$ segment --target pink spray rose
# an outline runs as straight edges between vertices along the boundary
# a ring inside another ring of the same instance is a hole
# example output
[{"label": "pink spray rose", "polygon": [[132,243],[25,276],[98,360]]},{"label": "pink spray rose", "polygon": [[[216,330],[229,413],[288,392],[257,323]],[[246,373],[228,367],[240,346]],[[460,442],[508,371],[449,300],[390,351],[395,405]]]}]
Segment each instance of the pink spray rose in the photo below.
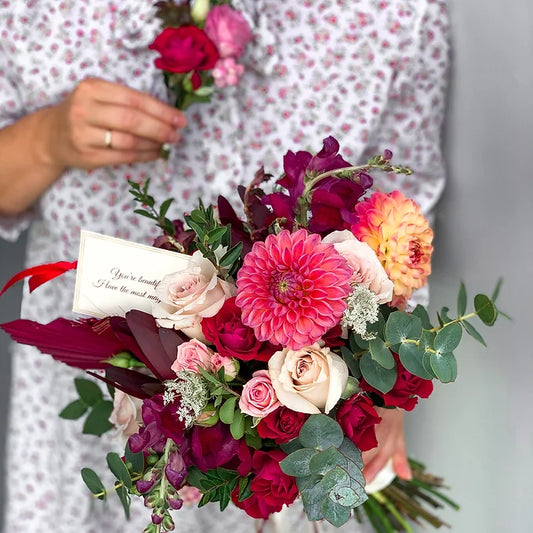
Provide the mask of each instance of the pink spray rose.
[{"label": "pink spray rose", "polygon": [[245,46],[252,39],[252,34],[249,25],[240,12],[227,5],[219,5],[212,8],[208,13],[204,30],[207,35],[215,44],[221,57],[224,58],[232,56],[237,58],[243,54]]},{"label": "pink spray rose", "polygon": [[209,372],[217,372],[224,366],[226,375],[231,378],[235,377],[237,372],[233,359],[216,353],[203,343],[196,339],[192,339],[178,346],[177,353],[177,357],[171,367],[172,370],[177,373],[183,371],[199,372],[199,368],[202,368]]},{"label": "pink spray rose", "polygon": [[273,387],[267,370],[259,370],[254,373],[252,378],[244,385],[239,402],[239,407],[243,413],[256,417],[264,417],[279,407],[280,405]]}]

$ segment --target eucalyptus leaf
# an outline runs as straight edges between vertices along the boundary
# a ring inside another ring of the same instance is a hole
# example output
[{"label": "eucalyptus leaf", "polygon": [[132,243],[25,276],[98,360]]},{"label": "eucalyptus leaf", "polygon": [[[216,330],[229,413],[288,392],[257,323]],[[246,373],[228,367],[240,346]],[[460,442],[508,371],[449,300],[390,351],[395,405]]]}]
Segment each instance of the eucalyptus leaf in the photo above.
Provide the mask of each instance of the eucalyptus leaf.
[{"label": "eucalyptus leaf", "polygon": [[474,305],[476,312],[481,320],[485,325],[492,326],[496,320],[498,312],[494,304],[490,298],[483,294],[477,294],[474,299]]},{"label": "eucalyptus leaf", "polygon": [[360,499],[359,495],[350,487],[338,487],[340,488],[330,491],[329,498],[334,502],[345,507],[352,508],[357,504]]},{"label": "eucalyptus leaf", "polygon": [[476,340],[482,344],[486,347],[487,345],[484,340],[480,333],[477,330],[472,324],[465,320],[463,320],[462,323],[463,327],[464,327],[466,332]]},{"label": "eucalyptus leaf", "polygon": [[302,448],[302,449],[294,451],[280,462],[280,469],[286,474],[295,477],[309,476],[311,474],[310,467],[310,462],[313,457],[319,453],[316,449],[308,448]]},{"label": "eucalyptus leaf", "polygon": [[369,349],[372,359],[384,368],[389,370],[394,368],[395,364],[394,358],[389,348],[388,348],[383,340],[379,338],[376,338],[369,341]]},{"label": "eucalyptus leaf", "polygon": [[98,475],[91,469],[87,468],[83,468],[81,471],[81,475],[84,482],[90,491],[101,500],[105,500],[106,496],[106,491],[104,486]]},{"label": "eucalyptus leaf", "polygon": [[343,467],[347,466],[347,462],[343,455],[338,450],[336,447],[332,446],[325,450],[317,453],[310,458],[309,467],[311,474],[322,475],[326,475],[333,469],[338,466]]},{"label": "eucalyptus leaf", "polygon": [[134,472],[139,474],[143,473],[144,469],[144,456],[142,452],[133,453],[131,450],[128,442],[125,447],[125,451],[124,454],[127,462],[131,463],[133,471]]},{"label": "eucalyptus leaf", "polygon": [[299,434],[299,439],[303,447],[319,449],[323,450],[332,446],[337,447],[341,445],[344,437],[343,431],[337,422],[328,416],[321,414],[314,414],[309,417],[302,427]]},{"label": "eucalyptus leaf", "polygon": [[115,488],[116,493],[123,507],[126,517],[129,521],[130,515],[130,507],[131,499],[129,495],[128,491],[124,486],[120,486],[116,485]]},{"label": "eucalyptus leaf", "polygon": [[335,466],[328,471],[324,476],[322,480],[322,486],[325,492],[329,493],[331,490],[340,488],[341,487],[350,487],[350,477],[348,473],[345,469],[340,466]]},{"label": "eucalyptus leaf", "polygon": [[465,285],[462,281],[458,294],[457,301],[457,313],[459,317],[463,316],[465,314],[467,305],[467,294]]},{"label": "eucalyptus leaf", "polygon": [[107,463],[109,468],[116,478],[128,489],[132,487],[132,482],[130,474],[124,463],[118,454],[113,452],[109,452],[106,457]]},{"label": "eucalyptus leaf", "polygon": [[433,328],[429,315],[426,309],[426,308],[419,304],[415,308],[412,312],[412,315],[416,316],[421,319],[422,326],[424,329],[429,330]]},{"label": "eucalyptus leaf", "polygon": [[322,504],[324,500],[328,498],[328,493],[324,490],[321,482],[322,480],[322,476],[309,476],[306,478],[297,478],[297,484],[301,495],[302,501],[307,518],[311,521],[322,520],[324,517],[322,510]]},{"label": "eucalyptus leaf", "polygon": [[349,508],[334,502],[328,497],[323,501],[322,506],[322,511],[325,519],[335,527],[340,527],[344,524],[350,519],[351,513],[351,509]]},{"label": "eucalyptus leaf", "polygon": [[429,374],[424,367],[422,360],[424,353],[424,349],[413,343],[405,343],[400,346],[399,353],[400,360],[403,366],[412,374],[424,379],[433,379],[433,373]]},{"label": "eucalyptus leaf", "polygon": [[394,311],[388,318],[385,328],[385,337],[392,347],[400,343],[406,339],[412,339],[417,340],[420,338],[422,327],[422,320],[417,316],[401,311]]},{"label": "eucalyptus leaf", "polygon": [[360,368],[363,378],[374,388],[385,394],[392,389],[397,378],[396,363],[392,369],[385,369],[373,360],[369,352],[367,352],[360,358]]},{"label": "eucalyptus leaf", "polygon": [[447,325],[437,333],[434,342],[434,346],[435,350],[441,353],[449,353],[456,349],[460,342],[462,335],[462,328],[459,323],[455,322]]},{"label": "eucalyptus leaf", "polygon": [[454,381],[457,375],[457,363],[453,353],[443,353],[445,354],[432,353],[430,356],[430,361],[431,367],[437,378],[443,383],[448,383]]},{"label": "eucalyptus leaf", "polygon": [[290,441],[286,443],[280,444],[280,448],[288,455],[295,451],[303,448],[298,438],[295,438]]}]

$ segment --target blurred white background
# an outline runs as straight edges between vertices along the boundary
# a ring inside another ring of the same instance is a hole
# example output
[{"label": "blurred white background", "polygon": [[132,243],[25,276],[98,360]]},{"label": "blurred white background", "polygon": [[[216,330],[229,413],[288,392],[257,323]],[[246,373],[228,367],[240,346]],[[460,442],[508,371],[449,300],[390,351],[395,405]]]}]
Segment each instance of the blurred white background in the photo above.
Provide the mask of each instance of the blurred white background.
[{"label": "blurred white background", "polygon": [[[499,276],[505,277],[499,304],[513,319],[512,323],[502,319],[490,330],[480,326],[488,345],[488,350],[468,338],[459,354],[459,378],[455,384],[438,387],[431,399],[423,402],[408,418],[408,439],[411,455],[427,464],[432,472],[443,475],[452,488],[451,496],[462,504],[462,511],[444,513],[453,533],[528,533],[533,531],[533,489],[530,477],[533,473],[533,426],[531,422],[533,401],[533,321],[528,311],[533,299],[533,183],[530,156],[533,143],[533,4],[528,0],[489,2],[485,0],[450,0],[454,54],[445,142],[449,181],[436,218],[436,249],[431,286],[433,301],[454,308],[459,281],[464,279],[471,296],[480,291],[490,292]],[[6,335],[0,333],[0,436],[4,436],[8,398],[9,366]],[[0,285],[22,267],[22,242],[12,245],[0,240]],[[19,289],[12,290],[0,302],[0,322],[18,318]],[[3,457],[3,441],[0,437],[0,458]],[[0,508],[4,488],[0,485]],[[0,481],[4,471],[0,464]]]}]

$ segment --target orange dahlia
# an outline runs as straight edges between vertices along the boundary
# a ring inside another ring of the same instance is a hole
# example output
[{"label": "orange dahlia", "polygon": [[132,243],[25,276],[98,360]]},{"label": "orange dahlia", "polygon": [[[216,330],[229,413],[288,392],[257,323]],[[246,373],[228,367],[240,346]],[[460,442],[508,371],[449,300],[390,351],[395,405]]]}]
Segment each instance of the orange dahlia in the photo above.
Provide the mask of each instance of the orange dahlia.
[{"label": "orange dahlia", "polygon": [[318,234],[309,234],[303,229],[292,234],[285,230],[278,235],[269,235],[264,242],[256,242],[251,251],[245,257],[243,265],[238,274],[236,303],[242,310],[242,322],[253,329],[258,340],[271,342],[295,350],[311,345],[318,340],[328,331],[339,323],[346,307],[345,299],[352,291],[350,281],[352,270],[343,256],[337,252],[332,244],[324,243]]},{"label": "orange dahlia", "polygon": [[431,272],[431,261],[433,232],[426,218],[421,214],[419,206],[412,200],[406,198],[399,190],[388,194],[376,192],[355,207],[360,221],[352,226],[352,231],[358,239],[367,243],[376,253],[390,279],[394,285],[394,297],[393,304],[403,308],[413,292],[427,283],[427,278]]}]

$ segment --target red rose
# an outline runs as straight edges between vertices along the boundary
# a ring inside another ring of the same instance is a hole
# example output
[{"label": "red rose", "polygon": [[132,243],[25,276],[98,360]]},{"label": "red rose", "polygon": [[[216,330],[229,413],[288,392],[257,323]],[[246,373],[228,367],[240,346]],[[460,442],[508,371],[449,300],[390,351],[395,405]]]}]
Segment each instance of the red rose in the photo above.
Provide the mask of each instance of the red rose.
[{"label": "red rose", "polygon": [[418,402],[418,397],[424,398],[428,398],[433,390],[433,384],[431,380],[427,380],[414,375],[407,371],[401,363],[397,354],[393,353],[397,366],[398,376],[393,388],[388,393],[383,394],[372,387],[362,379],[360,385],[363,390],[373,392],[381,396],[383,399],[385,406],[393,406],[402,408],[408,411],[412,411]]},{"label": "red rose", "polygon": [[167,28],[160,33],[149,47],[150,49],[155,50],[162,55],[155,60],[155,66],[160,69],[171,72],[180,73],[186,73],[191,71],[206,70],[212,69],[219,58],[219,54],[215,45],[202,30],[195,26],[183,26],[176,28]]},{"label": "red rose", "polygon": [[296,498],[299,492],[294,478],[283,473],[278,463],[285,458],[286,454],[280,450],[272,450],[268,452],[255,451],[252,461],[252,471],[255,475],[250,486],[253,495],[241,502],[238,501],[238,487],[232,492],[232,499],[235,505],[245,511],[249,516],[259,519],[266,519],[272,512],[279,512],[284,504],[290,505]]},{"label": "red rose", "polygon": [[307,419],[309,415],[307,414],[294,411],[284,406],[282,406],[273,412],[262,418],[257,427],[258,434],[262,438],[267,438],[274,439],[277,444],[285,443],[298,436],[301,428]]},{"label": "red rose", "polygon": [[346,401],[342,402],[336,413],[336,419],[346,436],[362,451],[367,451],[377,446],[377,440],[375,432],[375,425],[379,423],[381,419],[375,410],[371,400],[366,396],[362,394],[356,394]]},{"label": "red rose", "polygon": [[219,312],[214,317],[204,317],[201,323],[203,333],[207,340],[215,345],[217,352],[223,356],[234,357],[246,361],[255,360],[264,361],[268,361],[271,355],[278,349],[269,343],[259,341],[254,334],[253,329],[243,324],[241,318],[241,310],[235,303],[235,298],[230,298],[225,301]]}]

